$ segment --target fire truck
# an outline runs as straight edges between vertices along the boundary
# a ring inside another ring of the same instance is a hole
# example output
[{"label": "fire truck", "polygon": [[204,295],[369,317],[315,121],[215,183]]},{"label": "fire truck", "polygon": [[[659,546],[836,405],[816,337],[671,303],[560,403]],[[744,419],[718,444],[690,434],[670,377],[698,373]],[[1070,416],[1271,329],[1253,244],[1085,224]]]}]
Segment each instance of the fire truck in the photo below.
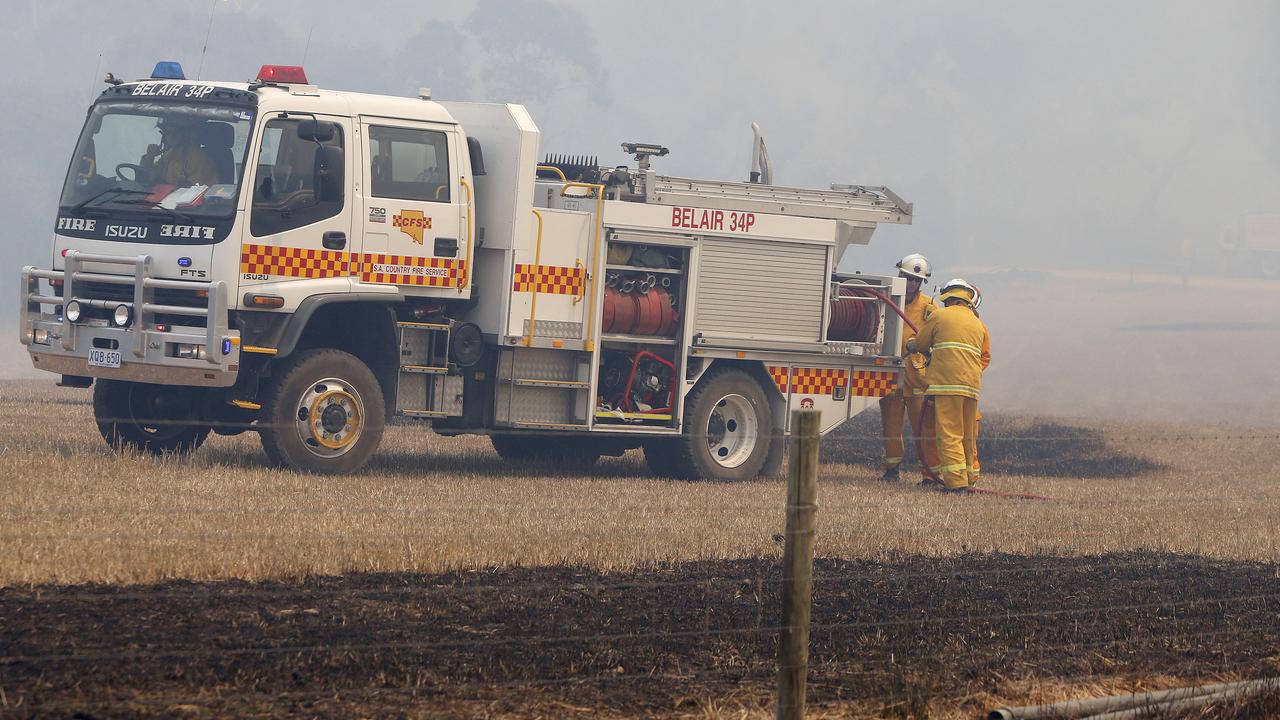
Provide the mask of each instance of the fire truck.
[{"label": "fire truck", "polygon": [[768,185],[757,171],[747,183],[660,176],[651,166],[668,149],[638,142],[622,145],[635,164],[603,167],[592,156],[539,156],[539,129],[518,104],[455,102],[323,90],[309,83],[302,67],[267,65],[248,83],[187,80],[176,63],[160,63],[150,78],[126,83],[113,78],[90,108],[67,173],[55,226],[51,267],[22,269],[19,334],[36,368],[59,374],[62,387],[93,387],[93,410],[101,435],[114,447],[154,453],[191,452],[211,434],[257,432],[272,463],[309,472],[350,473],[367,464],[393,417],[420,420],[442,435],[485,433],[502,459],[583,465],[639,447],[655,474],[732,481],[778,472],[791,408],[816,408],[829,432],[892,390],[900,363],[902,279],[836,271],[846,249],[868,244],[877,223],[911,223],[912,207],[885,187],[849,185],[812,189]]}]

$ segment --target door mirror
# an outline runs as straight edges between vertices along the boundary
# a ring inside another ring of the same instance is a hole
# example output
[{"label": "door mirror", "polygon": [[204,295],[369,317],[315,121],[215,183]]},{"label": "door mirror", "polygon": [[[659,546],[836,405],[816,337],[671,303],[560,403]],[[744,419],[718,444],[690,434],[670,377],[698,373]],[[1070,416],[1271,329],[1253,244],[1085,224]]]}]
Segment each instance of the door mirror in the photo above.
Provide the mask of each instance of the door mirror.
[{"label": "door mirror", "polygon": [[336,136],[336,124],[329,122],[319,121],[313,118],[306,118],[299,122],[297,128],[297,133],[299,138],[306,141],[323,142],[331,141]]},{"label": "door mirror", "polygon": [[314,184],[316,201],[320,203],[328,202],[341,203],[343,196],[343,186],[345,177],[344,168],[344,156],[342,147],[323,146],[316,149],[314,161]]},{"label": "door mirror", "polygon": [[483,156],[481,146],[479,142],[475,137],[467,136],[467,143],[471,168],[471,172],[473,176],[482,176],[486,174],[484,166]]}]

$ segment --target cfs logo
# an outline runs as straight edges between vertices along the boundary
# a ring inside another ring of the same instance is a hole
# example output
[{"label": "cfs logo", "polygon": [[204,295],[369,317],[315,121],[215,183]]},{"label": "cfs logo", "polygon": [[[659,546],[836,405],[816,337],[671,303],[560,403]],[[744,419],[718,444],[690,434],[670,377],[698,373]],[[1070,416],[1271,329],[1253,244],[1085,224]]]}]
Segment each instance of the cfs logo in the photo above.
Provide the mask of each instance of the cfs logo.
[{"label": "cfs logo", "polygon": [[801,399],[799,404],[801,409],[810,409],[814,408],[815,403],[813,398],[809,397],[805,397]]},{"label": "cfs logo", "polygon": [[415,243],[420,245],[424,244],[423,233],[432,228],[432,220],[421,211],[413,210],[404,210],[393,217],[393,227],[398,228],[412,239]]}]

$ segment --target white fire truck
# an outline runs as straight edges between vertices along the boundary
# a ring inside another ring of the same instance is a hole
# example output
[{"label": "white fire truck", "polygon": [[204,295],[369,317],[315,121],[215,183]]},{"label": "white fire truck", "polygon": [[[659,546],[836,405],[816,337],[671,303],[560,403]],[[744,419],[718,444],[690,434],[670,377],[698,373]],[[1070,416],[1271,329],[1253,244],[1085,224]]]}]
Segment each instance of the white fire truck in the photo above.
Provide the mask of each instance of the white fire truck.
[{"label": "white fire truck", "polygon": [[252,83],[189,82],[174,63],[161,63],[150,79],[110,84],[90,109],[62,191],[50,268],[22,270],[20,336],[37,368],[60,374],[62,386],[93,387],[94,416],[105,439],[113,445],[156,453],[194,450],[211,433],[258,432],[271,462],[308,471],[346,474],[363,466],[380,445],[385,422],[393,416],[426,420],[441,434],[485,433],[505,459],[584,463],[640,447],[654,472],[672,477],[739,479],[777,471],[790,407],[817,407],[828,432],[891,390],[900,362],[902,280],[835,271],[847,247],[867,244],[877,223],[910,223],[912,208],[885,187],[838,185],[826,190],[661,176],[649,164],[665,147],[625,143],[637,166],[602,167],[591,157],[538,157],[539,129],[521,105],[449,102],[321,90],[308,82],[301,67],[264,66]]}]

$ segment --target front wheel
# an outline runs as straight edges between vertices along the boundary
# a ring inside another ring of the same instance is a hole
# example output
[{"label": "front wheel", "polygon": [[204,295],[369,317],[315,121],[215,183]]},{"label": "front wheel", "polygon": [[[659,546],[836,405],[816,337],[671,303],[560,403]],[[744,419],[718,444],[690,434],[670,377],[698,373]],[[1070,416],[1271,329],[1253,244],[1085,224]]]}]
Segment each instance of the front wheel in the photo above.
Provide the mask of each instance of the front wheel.
[{"label": "front wheel", "polygon": [[664,461],[681,476],[686,478],[726,481],[755,479],[764,471],[770,452],[774,430],[772,416],[766,395],[755,377],[741,369],[727,368],[713,371],[685,399],[684,432],[671,446],[672,455]]},{"label": "front wheel", "polygon": [[354,472],[364,466],[380,444],[385,422],[384,398],[376,378],[367,366],[353,355],[339,350],[317,349],[303,352],[289,359],[273,372],[259,416],[260,434],[265,452],[274,464],[316,473],[339,474]]},{"label": "front wheel", "polygon": [[211,429],[207,423],[197,422],[193,409],[199,406],[196,389],[112,380],[98,380],[95,384],[93,398],[95,420],[100,432],[109,445],[118,450],[127,449],[153,454],[188,453],[198,448],[207,438]]}]

